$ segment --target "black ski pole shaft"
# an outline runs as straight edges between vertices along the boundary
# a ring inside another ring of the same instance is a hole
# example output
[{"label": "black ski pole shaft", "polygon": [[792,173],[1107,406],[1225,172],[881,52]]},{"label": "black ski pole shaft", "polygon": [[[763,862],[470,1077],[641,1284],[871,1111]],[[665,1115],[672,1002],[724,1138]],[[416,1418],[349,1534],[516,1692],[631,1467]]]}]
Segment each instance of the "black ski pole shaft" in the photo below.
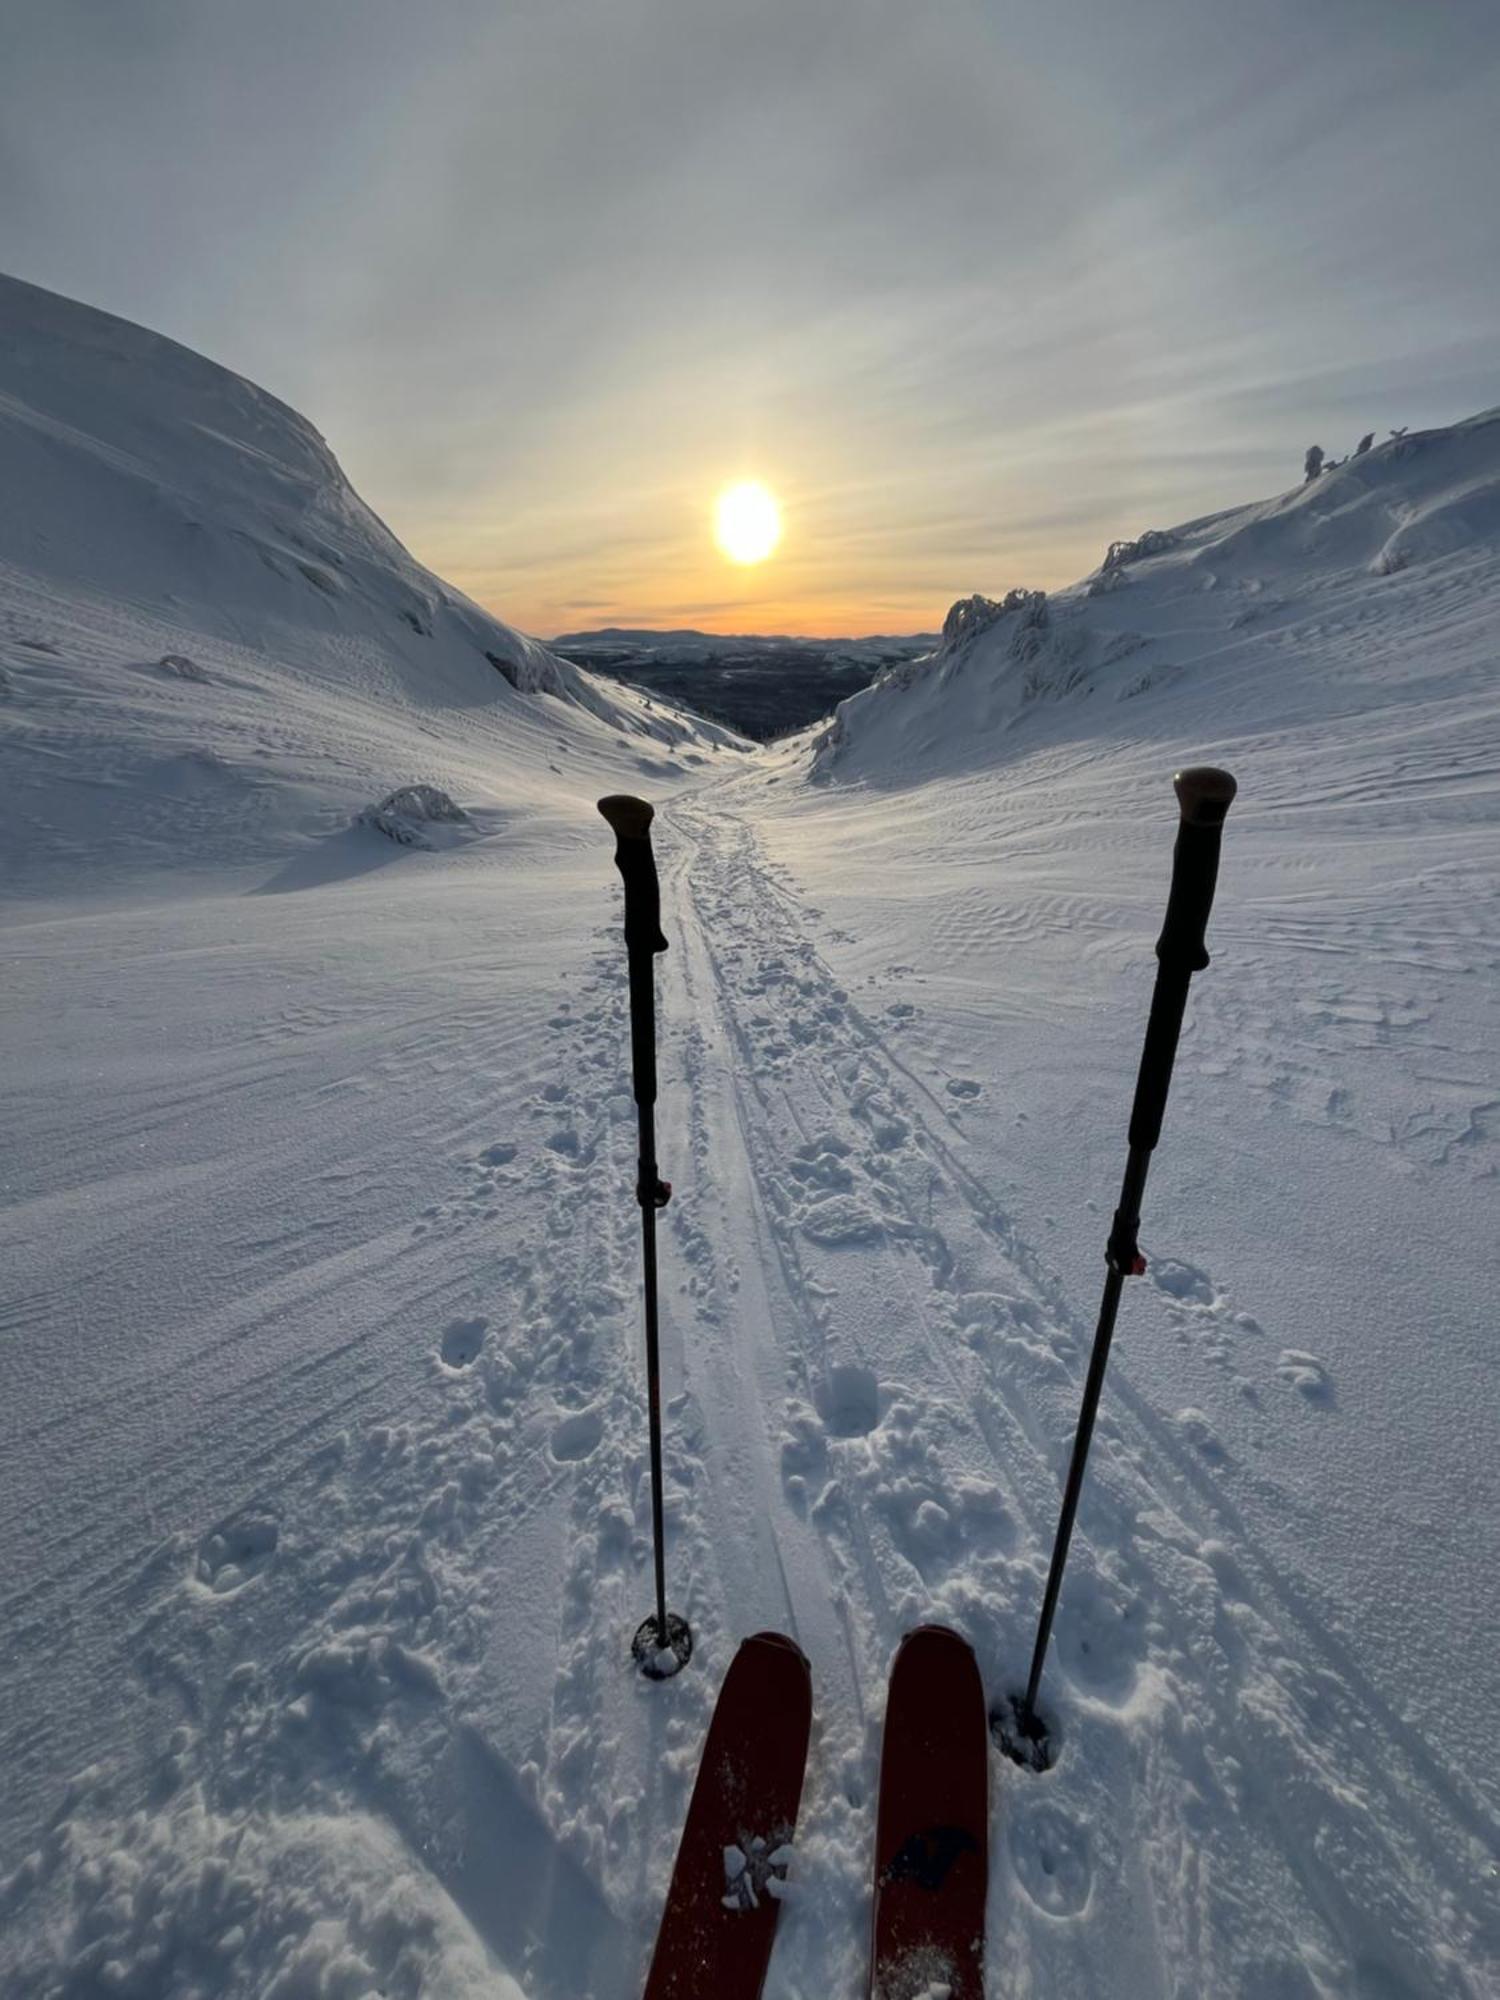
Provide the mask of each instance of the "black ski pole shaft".
[{"label": "black ski pole shaft", "polygon": [[685,1663],[691,1651],[691,1634],[685,1622],[667,1611],[665,1584],[664,1517],[656,1227],[656,1214],[670,1200],[671,1186],[660,1179],[656,1155],[655,1108],[657,1093],[655,1021],[654,957],[668,948],[660,927],[660,891],[649,830],[655,813],[650,803],[622,794],[599,799],[597,807],[616,835],[616,862],[623,880],[631,1030],[633,1091],[638,1113],[638,1171],[636,1194],[642,1217],[643,1282],[656,1609],[636,1633],[632,1652],[651,1678],[666,1678]]},{"label": "black ski pole shaft", "polygon": [[1222,825],[1238,786],[1230,773],[1211,767],[1193,767],[1176,773],[1173,783],[1181,810],[1167,911],[1156,949],[1158,967],[1129,1124],[1127,1165],[1106,1251],[1108,1268],[1021,1716],[1023,1726],[1036,1731],[1035,1704],[1080,1496],[1124,1279],[1146,1269],[1137,1242],[1141,1206],[1152,1153],[1160,1134],[1191,976],[1209,965],[1205,936],[1217,878]]}]

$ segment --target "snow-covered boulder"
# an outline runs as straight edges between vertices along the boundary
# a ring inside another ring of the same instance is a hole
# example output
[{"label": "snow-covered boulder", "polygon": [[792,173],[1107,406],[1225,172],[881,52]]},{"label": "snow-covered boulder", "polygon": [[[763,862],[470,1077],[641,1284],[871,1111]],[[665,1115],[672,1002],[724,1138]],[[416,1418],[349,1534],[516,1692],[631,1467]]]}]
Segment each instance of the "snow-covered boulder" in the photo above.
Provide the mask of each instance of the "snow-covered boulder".
[{"label": "snow-covered boulder", "polygon": [[399,788],[358,816],[360,821],[400,845],[429,849],[448,842],[442,838],[458,830],[472,830],[473,823],[468,814],[438,787],[419,783]]}]

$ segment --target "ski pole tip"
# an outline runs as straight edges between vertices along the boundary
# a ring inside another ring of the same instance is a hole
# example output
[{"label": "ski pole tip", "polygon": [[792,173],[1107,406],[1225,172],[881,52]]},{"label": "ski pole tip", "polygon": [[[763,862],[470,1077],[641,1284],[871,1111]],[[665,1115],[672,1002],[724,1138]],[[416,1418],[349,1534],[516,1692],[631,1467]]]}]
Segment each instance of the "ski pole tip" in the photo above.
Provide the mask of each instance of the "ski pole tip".
[{"label": "ski pole tip", "polygon": [[654,815],[654,808],[648,802],[630,795],[609,795],[597,801],[598,809],[619,839],[643,839],[647,837]]},{"label": "ski pole tip", "polygon": [[1237,792],[1237,780],[1225,769],[1208,766],[1193,766],[1175,772],[1173,781],[1183,822],[1190,825],[1216,826],[1222,823]]}]

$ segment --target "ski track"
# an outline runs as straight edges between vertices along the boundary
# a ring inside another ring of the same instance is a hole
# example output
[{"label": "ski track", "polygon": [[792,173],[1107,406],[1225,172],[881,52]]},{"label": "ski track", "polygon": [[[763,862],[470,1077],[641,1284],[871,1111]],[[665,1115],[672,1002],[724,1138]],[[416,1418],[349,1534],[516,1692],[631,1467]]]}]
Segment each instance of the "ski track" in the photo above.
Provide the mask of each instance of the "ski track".
[{"label": "ski track", "polygon": [[[959,1157],[958,1115],[902,1063],[817,953],[814,922],[768,867],[748,826],[730,811],[683,805],[673,812],[667,895],[708,948],[719,1018],[700,1034],[733,1077],[734,1116],[719,1157],[745,1146],[759,1239],[771,1239],[782,1295],[770,1302],[786,1379],[780,1459],[791,1516],[819,1528],[837,1581],[847,1653],[809,1646],[822,1717],[800,1841],[816,1906],[836,1876],[852,1909],[863,1909],[883,1674],[900,1631],[922,1617],[948,1618],[974,1640],[993,1695],[1023,1674],[1091,1326],[1068,1306],[1050,1272]],[[1106,1924],[1119,1943],[1121,1991],[1152,1991],[1164,1961],[1199,1991],[1476,1994],[1494,1942],[1495,1816],[1416,1728],[1384,1703],[1306,1587],[1256,1550],[1223,1474],[1242,1476],[1196,1411],[1163,1419],[1135,1392],[1120,1361],[1054,1643],[1048,1688],[1067,1751],[1055,1772],[1037,1782],[996,1765],[1000,1866],[991,1899],[991,1949],[1009,1992],[1068,1990],[1086,1975],[1096,1940],[1069,1945],[1063,1918]],[[1163,1259],[1152,1279],[1179,1331],[1219,1368],[1262,1331],[1193,1266]],[[792,1907],[772,1976],[789,1994],[858,1989],[862,1928],[842,1940]],[[1285,1349],[1278,1374],[1315,1408],[1334,1393],[1317,1357]],[[1229,1805],[1237,1841],[1204,1844],[1213,1797]],[[1134,1826],[1111,1825],[1110,1791],[1143,1802]],[[1317,1988],[1302,1967],[1308,1934],[1316,1938]],[[842,1684],[850,1664],[865,1684],[850,1703]],[[1423,1857],[1452,1856],[1447,1880]],[[1371,1956],[1371,1910],[1385,1949]]]},{"label": "ski track", "polygon": [[[465,1949],[390,1890],[402,1867],[427,1873],[535,2000],[627,1996],[641,1979],[713,1696],[739,1637],[764,1625],[791,1630],[812,1659],[816,1714],[794,1878],[766,1991],[789,2000],[862,1991],[882,1690],[900,1633],[926,1617],[949,1621],[973,1640],[992,1699],[1024,1675],[1091,1327],[963,1160],[962,1092],[934,1090],[895,1051],[900,1002],[878,1024],[818,955],[816,924],[724,793],[678,802],[660,832],[666,956],[659,960],[662,1172],[678,1186],[658,1225],[662,1254],[669,1600],[695,1627],[695,1661],[663,1688],[636,1678],[625,1645],[650,1603],[650,1520],[623,956],[615,923],[602,927],[584,984],[549,1019],[550,1057],[518,1120],[492,1135],[472,1110],[446,1117],[440,1085],[478,1031],[471,1016],[425,1017],[370,1051],[379,1088],[414,1088],[409,1057],[420,1046],[452,1183],[397,1230],[287,1274],[285,1239],[240,1244],[298,1306],[360,1269],[425,1320],[426,1372],[418,1407],[327,1433],[350,1338],[258,1380],[271,1402],[263,1491],[100,1577],[120,1629],[114,1670],[138,1675],[154,1715],[144,1792],[126,1757],[82,1771],[0,1891],[0,1911],[22,1942],[10,1989],[21,1996],[208,1992],[229,1981],[248,1926],[275,1920],[263,1991],[332,1991],[345,1955],[378,1968],[390,1995],[461,1988]],[[1125,1358],[1116,1361],[1049,1665],[1046,1700],[1063,1754],[1042,1779],[995,1761],[990,1990],[1009,1995],[1087,1993],[1105,1929],[1121,1993],[1479,1997],[1494,1950],[1500,1829],[1436,1739],[1388,1706],[1308,1587],[1256,1549],[1232,1495],[1255,1471],[1234,1463],[1200,1411],[1161,1415],[1133,1391]],[[1196,1266],[1164,1259],[1150,1277],[1178,1336],[1218,1370],[1264,1333]],[[316,1893],[267,1895],[244,1855],[300,1855],[315,1811],[343,1823],[348,1841],[303,1861]],[[1326,1409],[1335,1391],[1318,1357],[1287,1348],[1277,1367],[1290,1395]],[[314,1007],[266,1025],[275,1063],[333,1024]],[[210,1340],[232,1343],[276,1303],[259,1292],[224,1313]],[[328,1397],[315,1446],[295,1455],[311,1376]],[[347,1398],[353,1411],[398,1378],[389,1356]],[[190,1116],[193,1090],[168,1108],[157,1097],[116,1118]],[[332,1896],[347,1908],[342,1941],[330,1945],[316,1918]],[[173,1492],[170,1439],[139,1470]],[[50,1632],[46,1602],[11,1601],[26,1630]],[[533,1647],[506,1590],[551,1622]],[[533,1685],[530,1655],[558,1660],[550,1685]]]}]

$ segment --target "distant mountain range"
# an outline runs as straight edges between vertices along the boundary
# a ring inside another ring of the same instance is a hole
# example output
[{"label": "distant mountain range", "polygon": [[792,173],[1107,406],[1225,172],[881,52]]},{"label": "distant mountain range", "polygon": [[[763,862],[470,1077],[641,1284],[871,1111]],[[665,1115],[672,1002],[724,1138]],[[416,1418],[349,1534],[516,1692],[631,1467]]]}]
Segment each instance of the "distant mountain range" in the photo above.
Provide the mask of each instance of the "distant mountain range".
[{"label": "distant mountain range", "polygon": [[577,665],[629,682],[761,740],[793,733],[831,713],[840,701],[866,687],[883,669],[929,653],[938,642],[938,634],[817,639],[787,635],[722,635],[681,628],[666,630],[610,627],[566,634],[550,642],[552,649]]}]

